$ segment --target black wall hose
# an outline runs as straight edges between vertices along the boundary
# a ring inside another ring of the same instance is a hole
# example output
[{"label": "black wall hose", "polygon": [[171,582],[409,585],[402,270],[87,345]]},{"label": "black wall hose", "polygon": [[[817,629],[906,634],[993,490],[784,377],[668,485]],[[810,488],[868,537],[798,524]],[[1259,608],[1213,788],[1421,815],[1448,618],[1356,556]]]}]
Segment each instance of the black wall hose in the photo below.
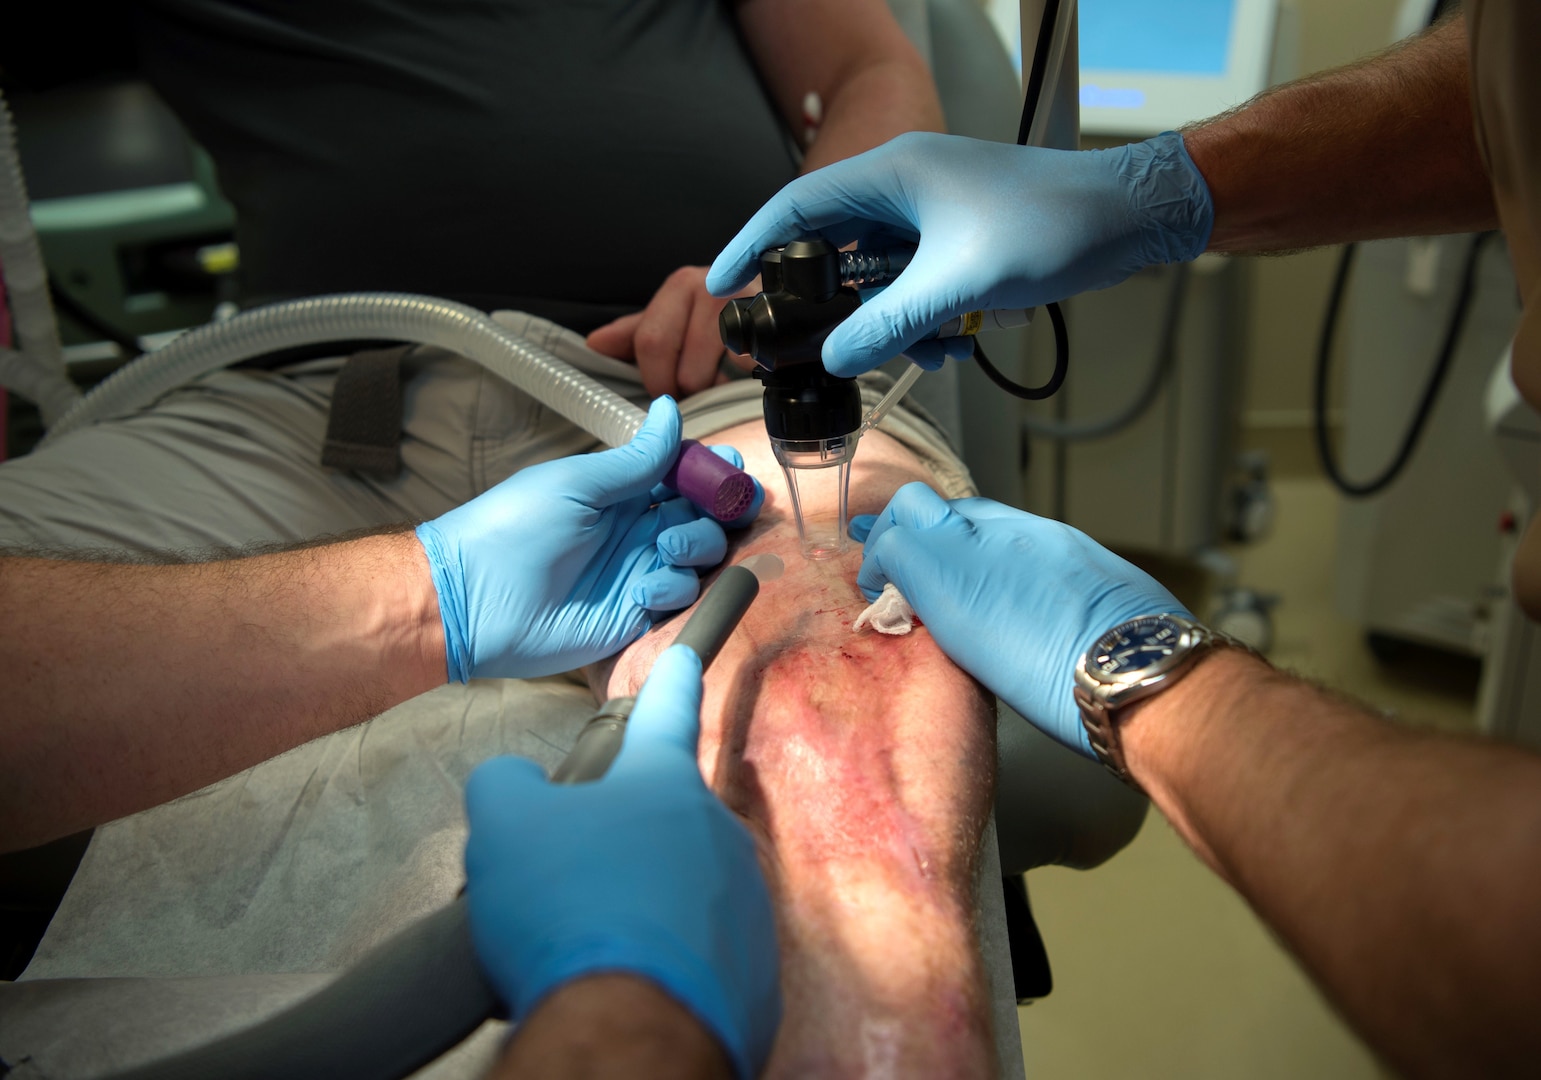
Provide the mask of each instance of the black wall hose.
[{"label": "black wall hose", "polygon": [[[459,1044],[489,1018],[500,1015],[501,1005],[474,952],[464,895],[417,922],[380,945],[321,990],[258,1024],[188,1051],[115,1074],[108,1080],[336,1080],[396,1080],[411,1074]],[[756,598],[762,576],[767,581],[781,572],[780,560],[762,555],[746,561],[761,566],[760,575],[743,565],[727,566],[707,591],[675,641],[693,647],[707,668]],[[621,747],[633,698],[607,701],[580,733],[572,750],[552,774],[553,783],[581,783],[603,777]]]},{"label": "black wall hose", "polygon": [[1452,365],[1454,354],[1471,305],[1482,246],[1497,233],[1488,230],[1473,236],[1465,258],[1455,304],[1450,315],[1434,367],[1426,383],[1412,418],[1391,461],[1380,473],[1365,481],[1352,481],[1345,476],[1332,448],[1327,425],[1328,396],[1331,380],[1332,347],[1357,245],[1346,245],[1338,264],[1319,341],[1314,389],[1314,417],[1313,432],[1319,459],[1327,478],[1345,496],[1360,498],[1376,495],[1390,485],[1404,470],[1424,432],[1444,381]]}]

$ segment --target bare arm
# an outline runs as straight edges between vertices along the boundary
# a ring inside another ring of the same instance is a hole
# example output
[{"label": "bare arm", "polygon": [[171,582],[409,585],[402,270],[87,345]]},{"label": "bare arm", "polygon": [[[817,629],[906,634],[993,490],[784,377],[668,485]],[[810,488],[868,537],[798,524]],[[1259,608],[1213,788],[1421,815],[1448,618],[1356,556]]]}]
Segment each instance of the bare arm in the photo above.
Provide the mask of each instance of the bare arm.
[{"label": "bare arm", "polygon": [[1171,690],[1132,708],[1121,724],[1130,769],[1201,858],[1239,890],[1285,941],[1369,1043],[1407,1075],[1517,1075],[1534,1067],[1541,1045],[1533,1013],[1541,989],[1541,758],[1518,749],[1402,729],[1234,650],[1209,657]]},{"label": "bare arm", "polygon": [[518,1030],[490,1077],[496,1080],[524,1077],[567,1078],[605,1076],[699,1080],[732,1077],[732,1068],[723,1049],[691,1013],[651,983],[628,975],[599,975],[568,983],[545,1000]]},{"label": "bare arm", "polygon": [[794,131],[802,131],[803,100],[810,91],[819,95],[824,115],[814,140],[805,150],[804,173],[874,147],[905,131],[945,129],[940,103],[926,63],[895,20],[885,0],[745,0],[737,8],[745,39],[780,111]]},{"label": "bare arm", "polygon": [[[907,130],[943,131],[942,109],[927,65],[895,21],[884,0],[743,0],[737,10],[745,40],[779,110],[793,131],[803,131],[802,101],[810,91],[820,95],[824,117],[813,142],[805,147],[804,172],[870,149]],[[690,266],[673,272],[643,311],[622,317],[588,335],[588,346],[604,354],[637,362],[649,394],[687,394],[706,389],[717,380],[723,349],[716,322],[725,301],[711,297],[704,288],[706,267]]]},{"label": "bare arm", "polygon": [[629,444],[530,466],[418,529],[253,558],[182,566],[109,565],[0,557],[0,677],[9,697],[0,721],[0,849],[35,843],[184,794],[318,736],[358,722],[451,678],[526,677],[559,672],[617,651],[658,614],[695,599],[695,567],[715,564],[726,539],[718,526],[677,499],[657,506],[641,496],[660,483],[679,454],[679,413],[673,401],[658,401]]},{"label": "bare arm", "polygon": [[1344,241],[1489,229],[1497,226],[1496,211],[1474,134],[1464,17],[1456,16],[1419,37],[1368,60],[1271,90],[1240,108],[1185,131],[1184,140],[1214,199],[1215,217],[1209,250],[1232,253],[1282,251]]},{"label": "bare arm", "polygon": [[327,733],[349,726],[446,681],[445,650],[438,605],[422,545],[410,531],[339,544],[238,560],[175,566],[114,565],[17,558],[0,559],[0,679],[8,697],[0,722],[0,849],[19,848],[163,802]]}]

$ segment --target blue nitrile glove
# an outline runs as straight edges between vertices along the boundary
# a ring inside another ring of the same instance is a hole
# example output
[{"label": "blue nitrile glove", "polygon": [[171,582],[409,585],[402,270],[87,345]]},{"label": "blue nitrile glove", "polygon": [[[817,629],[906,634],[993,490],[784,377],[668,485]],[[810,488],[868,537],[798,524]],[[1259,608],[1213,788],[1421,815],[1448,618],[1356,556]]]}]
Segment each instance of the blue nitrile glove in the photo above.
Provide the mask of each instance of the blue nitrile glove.
[{"label": "blue nitrile glove", "polygon": [[678,408],[667,397],[654,400],[647,420],[628,445],[597,453],[569,457],[526,468],[468,503],[418,527],[417,534],[427,554],[445,634],[448,678],[454,682],[480,677],[532,677],[570,670],[613,654],[649,629],[656,614],[686,608],[700,593],[696,568],[717,565],[727,552],[724,528],[684,499],[653,491],[678,455],[681,440]]},{"label": "blue nitrile glove", "polygon": [[[958,361],[971,359],[974,351],[974,339],[966,336],[915,341],[907,347],[902,355],[924,371],[939,371],[949,359]],[[889,286],[858,289],[863,306],[885,292]]]},{"label": "blue nitrile glove", "polygon": [[697,762],[702,667],[698,655],[682,644],[666,650],[655,663],[632,712],[621,750],[607,776],[592,783],[552,786],[535,763],[515,757],[495,758],[472,772],[466,791],[470,835],[466,851],[467,891],[472,937],[484,968],[516,1020],[527,1017],[543,998],[566,982],[591,974],[628,971],[656,983],[694,1014],[722,1042],[740,1077],[756,1076],[767,1059],[780,1021],[778,950],[770,899],[748,830],[704,785]]},{"label": "blue nitrile glove", "polygon": [[982,498],[947,501],[921,482],[902,486],[879,516],[852,519],[851,535],[866,542],[858,585],[873,600],[891,580],[915,610],[945,653],[1031,722],[1058,741],[1093,756],[1073,696],[1073,673],[1078,660],[1102,634],[1130,618],[1158,613],[1189,614],[1160,583],[1072,527]]},{"label": "blue nitrile glove", "polygon": [[705,282],[715,296],[728,296],[753,278],[762,252],[816,232],[839,246],[857,240],[863,249],[881,250],[896,243],[919,244],[911,263],[882,294],[865,303],[829,335],[823,346],[824,365],[835,375],[852,376],[879,365],[952,318],[974,310],[1028,308],[1118,283],[1148,265],[1192,260],[1205,249],[1214,217],[1208,188],[1176,132],[1108,151],[1056,151],[926,133],[905,133],[882,146],[794,180],[764,206],[717,257]]}]

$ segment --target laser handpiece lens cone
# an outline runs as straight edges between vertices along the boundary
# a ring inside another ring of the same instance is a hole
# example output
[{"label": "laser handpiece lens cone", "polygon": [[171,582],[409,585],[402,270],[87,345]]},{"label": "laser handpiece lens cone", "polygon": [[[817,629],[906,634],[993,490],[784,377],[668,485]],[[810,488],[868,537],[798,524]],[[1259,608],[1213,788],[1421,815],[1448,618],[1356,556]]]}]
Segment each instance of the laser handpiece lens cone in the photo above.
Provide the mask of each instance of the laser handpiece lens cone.
[{"label": "laser handpiece lens cone", "polygon": [[842,256],[829,242],[818,238],[793,241],[782,249],[767,252],[759,259],[763,292],[753,298],[730,301],[719,316],[719,329],[726,348],[752,356],[757,366],[753,374],[764,386],[764,418],[771,447],[786,476],[805,558],[830,558],[848,546],[848,491],[850,471],[862,421],[860,393],[855,379],[832,376],[821,364],[821,347],[828,334],[861,304],[856,290],[842,284]]}]

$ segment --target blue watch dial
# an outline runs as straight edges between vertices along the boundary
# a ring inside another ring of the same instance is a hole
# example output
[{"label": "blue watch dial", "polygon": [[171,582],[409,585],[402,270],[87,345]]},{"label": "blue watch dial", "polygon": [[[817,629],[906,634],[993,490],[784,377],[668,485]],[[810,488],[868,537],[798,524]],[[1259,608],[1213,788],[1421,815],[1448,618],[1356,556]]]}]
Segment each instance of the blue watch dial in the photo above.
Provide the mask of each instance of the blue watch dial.
[{"label": "blue watch dial", "polygon": [[1130,621],[1105,634],[1094,644],[1087,657],[1086,666],[1089,672],[1110,680],[1135,672],[1155,674],[1166,667],[1182,649],[1186,629],[1167,615],[1152,615]]}]

